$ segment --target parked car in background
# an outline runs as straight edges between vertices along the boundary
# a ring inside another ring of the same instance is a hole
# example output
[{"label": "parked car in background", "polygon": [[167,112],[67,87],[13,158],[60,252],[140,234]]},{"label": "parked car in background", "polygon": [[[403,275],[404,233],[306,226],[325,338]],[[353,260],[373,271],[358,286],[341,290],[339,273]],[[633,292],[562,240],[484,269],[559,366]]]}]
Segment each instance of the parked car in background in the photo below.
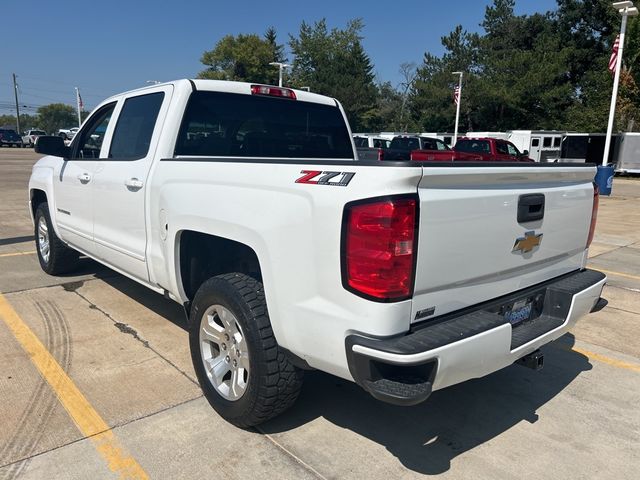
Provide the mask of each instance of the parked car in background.
[{"label": "parked car in background", "polygon": [[361,134],[354,134],[353,137],[356,148],[358,159],[363,160],[372,160],[374,161],[383,159],[383,151],[389,147],[391,141],[390,139],[373,135]]},{"label": "parked car in background", "polygon": [[473,155],[465,157],[464,160],[503,162],[523,162],[521,161],[533,162],[534,160],[528,157],[528,151],[521,152],[510,142],[506,140],[486,137],[482,138],[468,138],[464,137],[458,140],[454,148],[455,152],[460,152]]},{"label": "parked car in background", "polygon": [[422,150],[448,152],[452,151],[441,139],[416,135],[400,135],[393,138],[388,149],[384,151],[382,160],[400,161],[405,160],[411,160],[411,152],[415,150]]},{"label": "parked car in background", "polygon": [[78,127],[71,127],[73,128],[65,129],[59,129],[58,132],[58,136],[62,137],[65,140],[69,140],[73,139],[73,138],[79,129]]},{"label": "parked car in background", "polygon": [[366,147],[371,148],[382,148],[384,149],[389,148],[391,141],[390,139],[376,136],[364,135],[354,135],[353,137],[356,148],[362,148]]},{"label": "parked car in background", "polygon": [[12,146],[22,148],[24,144],[22,139],[15,130],[7,129],[0,129],[0,146]]},{"label": "parked car in background", "polygon": [[31,130],[27,130],[22,137],[22,140],[25,146],[33,147],[38,137],[46,135],[46,132],[42,130],[37,130],[33,129]]}]

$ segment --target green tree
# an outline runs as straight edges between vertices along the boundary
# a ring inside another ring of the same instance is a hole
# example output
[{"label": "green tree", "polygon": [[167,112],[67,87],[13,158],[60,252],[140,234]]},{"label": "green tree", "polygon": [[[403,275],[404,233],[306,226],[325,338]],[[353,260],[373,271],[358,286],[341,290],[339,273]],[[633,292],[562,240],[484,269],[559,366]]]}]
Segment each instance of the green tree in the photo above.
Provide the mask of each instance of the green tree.
[{"label": "green tree", "polygon": [[477,59],[479,38],[476,34],[471,34],[463,30],[461,26],[457,26],[450,34],[440,39],[446,51],[442,57],[437,57],[430,53],[425,53],[422,64],[417,70],[415,80],[409,94],[409,108],[414,123],[418,125],[418,129],[424,131],[446,131],[453,132],[455,121],[455,112],[456,108],[453,99],[453,93],[458,77],[451,72],[458,71],[464,72],[463,95],[461,106],[461,119],[460,130],[473,129],[475,125],[474,116],[477,109],[478,76],[479,68]]},{"label": "green tree", "polygon": [[60,128],[66,128],[77,125],[77,114],[75,109],[68,105],[60,103],[56,103],[43,106],[38,109],[38,126],[47,132],[55,134]]},{"label": "green tree", "polygon": [[[38,117],[34,115],[26,114],[20,114],[20,123],[22,132],[18,132],[21,134],[28,129],[35,128],[39,128],[38,121]],[[9,127],[15,130],[17,128],[16,119],[16,115],[0,115],[0,127]]]},{"label": "green tree", "polygon": [[315,92],[337,98],[342,104],[354,130],[368,129],[372,120],[376,118],[376,98],[377,90],[374,81],[373,66],[361,43],[361,31],[364,25],[361,19],[349,20],[345,29],[334,28],[329,31],[325,18],[311,25],[303,21],[297,37],[290,36],[289,45],[294,55],[292,74],[292,83],[299,87],[306,86]]},{"label": "green tree", "polygon": [[241,81],[261,83],[276,84],[278,80],[278,72],[276,68],[268,63],[283,60],[283,46],[276,43],[276,31],[270,27],[263,38],[255,34],[245,35],[241,34],[236,36],[228,35],[222,38],[212,50],[203,52],[201,61],[207,68],[198,74],[198,78]]}]

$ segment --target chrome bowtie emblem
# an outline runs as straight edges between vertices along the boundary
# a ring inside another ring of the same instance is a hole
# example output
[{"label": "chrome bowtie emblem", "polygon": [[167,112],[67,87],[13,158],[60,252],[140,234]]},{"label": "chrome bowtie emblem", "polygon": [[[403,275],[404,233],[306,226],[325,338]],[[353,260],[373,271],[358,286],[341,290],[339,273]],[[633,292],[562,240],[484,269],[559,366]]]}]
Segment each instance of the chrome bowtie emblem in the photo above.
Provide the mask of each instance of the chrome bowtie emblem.
[{"label": "chrome bowtie emblem", "polygon": [[539,246],[542,240],[543,234],[535,234],[535,231],[529,231],[524,233],[524,237],[517,238],[514,244],[512,251],[513,252],[527,253],[531,251],[535,248]]}]

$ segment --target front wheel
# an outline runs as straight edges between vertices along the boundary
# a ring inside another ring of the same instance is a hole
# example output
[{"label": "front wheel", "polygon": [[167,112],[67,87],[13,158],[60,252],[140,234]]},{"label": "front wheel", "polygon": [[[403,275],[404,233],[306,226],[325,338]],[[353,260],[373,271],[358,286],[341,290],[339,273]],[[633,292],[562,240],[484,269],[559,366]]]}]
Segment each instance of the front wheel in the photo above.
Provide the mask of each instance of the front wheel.
[{"label": "front wheel", "polygon": [[37,253],[40,265],[43,271],[51,275],[57,275],[71,271],[76,267],[79,259],[79,253],[65,245],[57,236],[52,225],[48,205],[45,201],[37,206],[35,214],[35,240]]},{"label": "front wheel", "polygon": [[262,284],[249,276],[239,273],[231,273],[214,277],[201,284],[192,304],[189,334],[192,359],[196,374],[205,396],[214,409],[226,420],[235,425],[244,428],[260,424],[280,414],[294,403],[299,393],[302,383],[303,372],[292,364],[275,340],[268,314]]}]

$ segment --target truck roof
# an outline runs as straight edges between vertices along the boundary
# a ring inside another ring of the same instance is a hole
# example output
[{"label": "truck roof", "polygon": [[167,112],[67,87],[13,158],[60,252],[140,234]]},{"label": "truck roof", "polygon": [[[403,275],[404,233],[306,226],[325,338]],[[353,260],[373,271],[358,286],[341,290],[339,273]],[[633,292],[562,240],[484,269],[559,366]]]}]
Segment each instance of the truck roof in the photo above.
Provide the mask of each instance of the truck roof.
[{"label": "truck roof", "polygon": [[333,98],[303,90],[299,90],[288,87],[281,87],[255,82],[243,82],[219,80],[197,79],[180,79],[146,86],[113,95],[108,99],[112,98],[153,89],[165,85],[181,85],[185,86],[190,85],[190,88],[200,91],[208,91],[252,95],[251,86],[257,85],[261,85],[292,90],[295,94],[296,100],[321,104],[338,106],[337,101]]}]

